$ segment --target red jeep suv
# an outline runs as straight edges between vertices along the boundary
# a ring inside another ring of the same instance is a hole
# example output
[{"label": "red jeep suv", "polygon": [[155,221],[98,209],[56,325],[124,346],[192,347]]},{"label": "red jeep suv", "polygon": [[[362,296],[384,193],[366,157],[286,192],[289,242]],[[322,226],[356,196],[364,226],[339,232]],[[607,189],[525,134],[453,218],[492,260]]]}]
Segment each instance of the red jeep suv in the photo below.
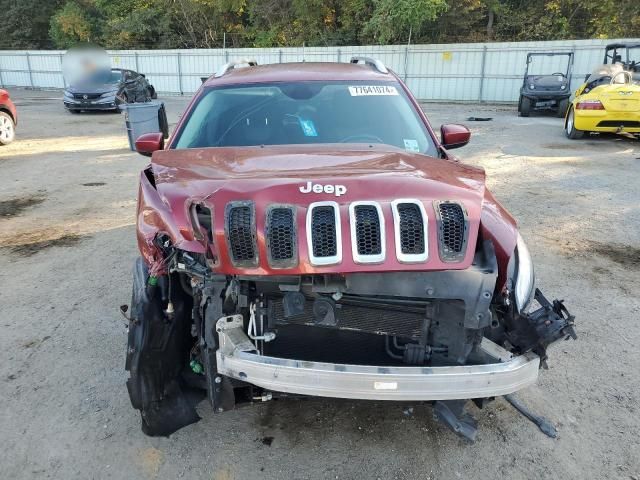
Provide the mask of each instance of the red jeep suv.
[{"label": "red jeep suv", "polygon": [[15,127],[17,124],[17,111],[6,90],[0,89],[0,145],[6,145],[12,142],[15,137]]},{"label": "red jeep suv", "polygon": [[442,125],[439,139],[415,99],[400,79],[378,60],[356,57],[349,63],[296,63],[258,66],[252,61],[229,63],[200,87],[166,147],[161,133],[144,134],[136,143],[137,151],[153,157],[140,176],[136,235],[141,256],[134,266],[132,309],[122,308],[130,321],[126,367],[130,374],[127,385],[133,407],[141,411],[143,432],[163,436],[198,420],[191,393],[194,387],[204,390],[215,412],[226,411],[243,402],[266,401],[280,395],[403,401],[433,401],[435,415],[462,436],[475,438],[475,420],[462,409],[471,398],[476,402],[514,392],[534,383],[551,343],[573,336],[573,318],[560,301],[549,302],[535,286],[532,258],[514,220],[486,188],[484,170],[460,163],[448,150],[467,144],[470,133],[463,125]]}]

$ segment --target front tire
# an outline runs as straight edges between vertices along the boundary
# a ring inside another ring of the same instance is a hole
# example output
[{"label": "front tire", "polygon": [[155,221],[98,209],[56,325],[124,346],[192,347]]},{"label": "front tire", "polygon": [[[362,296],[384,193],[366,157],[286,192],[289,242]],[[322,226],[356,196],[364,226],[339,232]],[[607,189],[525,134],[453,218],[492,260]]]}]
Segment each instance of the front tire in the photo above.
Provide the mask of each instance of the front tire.
[{"label": "front tire", "polygon": [[4,112],[0,112],[0,145],[7,145],[11,143],[15,138],[15,123],[12,117],[8,113]]},{"label": "front tire", "polygon": [[569,103],[568,99],[563,99],[558,102],[557,117],[560,118],[564,118],[567,112],[568,107]]},{"label": "front tire", "polygon": [[519,115],[522,117],[529,117],[531,109],[532,109],[532,103],[533,103],[531,99],[526,97],[522,97],[520,104]]},{"label": "front tire", "polygon": [[583,137],[585,132],[581,130],[577,130],[575,127],[575,119],[574,110],[572,106],[567,115],[567,119],[565,125],[565,130],[566,136],[570,139],[579,139]]}]

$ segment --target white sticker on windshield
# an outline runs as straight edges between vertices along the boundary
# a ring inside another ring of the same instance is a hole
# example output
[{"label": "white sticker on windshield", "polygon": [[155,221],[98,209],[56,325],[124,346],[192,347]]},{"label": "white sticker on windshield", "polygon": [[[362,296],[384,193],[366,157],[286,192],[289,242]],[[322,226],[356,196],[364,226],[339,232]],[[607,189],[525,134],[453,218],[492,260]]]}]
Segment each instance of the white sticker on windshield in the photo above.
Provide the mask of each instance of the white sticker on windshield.
[{"label": "white sticker on windshield", "polygon": [[377,86],[349,86],[348,88],[351,96],[382,96],[387,95],[394,96],[399,94],[395,86],[389,86],[379,85]]},{"label": "white sticker on windshield", "polygon": [[413,139],[403,139],[404,141],[405,150],[409,152],[420,152],[419,144],[418,144],[417,140]]}]

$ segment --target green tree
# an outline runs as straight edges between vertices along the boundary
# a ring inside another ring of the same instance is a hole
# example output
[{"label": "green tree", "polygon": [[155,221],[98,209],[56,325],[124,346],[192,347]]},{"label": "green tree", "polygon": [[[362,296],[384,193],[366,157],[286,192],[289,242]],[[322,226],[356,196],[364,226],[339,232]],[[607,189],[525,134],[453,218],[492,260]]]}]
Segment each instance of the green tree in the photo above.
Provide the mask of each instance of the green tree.
[{"label": "green tree", "polygon": [[365,31],[375,41],[380,44],[394,43],[406,40],[412,32],[418,32],[421,26],[425,23],[433,20],[447,8],[446,0],[374,0],[374,12],[366,24]]},{"label": "green tree", "polygon": [[72,0],[67,2],[64,6],[53,15],[51,19],[49,33],[55,45],[59,48],[69,48],[80,43],[89,43],[87,42],[99,43],[101,39],[99,30],[100,18],[92,3],[80,3]]},{"label": "green tree", "polygon": [[45,2],[41,0],[0,0],[0,9],[2,16],[0,23],[0,49],[33,49],[50,48],[54,46],[49,36],[49,24],[52,13],[62,5],[63,0],[49,0]]}]

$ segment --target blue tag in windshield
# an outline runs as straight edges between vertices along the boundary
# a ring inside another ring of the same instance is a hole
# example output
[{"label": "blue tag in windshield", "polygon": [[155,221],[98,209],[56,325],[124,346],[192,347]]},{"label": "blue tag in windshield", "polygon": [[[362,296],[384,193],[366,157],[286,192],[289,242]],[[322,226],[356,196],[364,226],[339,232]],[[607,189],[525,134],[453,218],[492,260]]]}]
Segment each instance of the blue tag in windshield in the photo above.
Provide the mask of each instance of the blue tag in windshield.
[{"label": "blue tag in windshield", "polygon": [[302,129],[303,133],[306,137],[317,137],[318,135],[313,122],[314,121],[310,120],[299,118],[299,123]]}]

